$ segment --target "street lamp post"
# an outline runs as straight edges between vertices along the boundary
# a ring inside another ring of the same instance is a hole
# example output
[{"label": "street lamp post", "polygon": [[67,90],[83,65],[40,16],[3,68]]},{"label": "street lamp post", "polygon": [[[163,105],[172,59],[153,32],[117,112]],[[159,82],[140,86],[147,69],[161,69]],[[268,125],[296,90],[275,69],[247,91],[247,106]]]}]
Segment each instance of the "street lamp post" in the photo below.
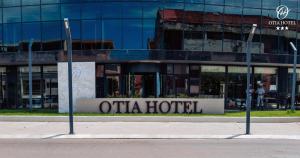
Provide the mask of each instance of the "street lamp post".
[{"label": "street lamp post", "polygon": [[251,53],[250,48],[251,50],[251,44],[257,25],[258,24],[253,24],[252,27],[251,31],[248,38],[246,45],[246,51],[247,69],[247,88],[246,93],[247,97],[246,102],[246,110],[247,108],[246,117],[246,134],[250,134],[250,120],[251,102],[251,94],[250,89],[251,71]]},{"label": "street lamp post", "polygon": [[32,108],[32,50],[33,40],[32,38],[29,42],[28,49],[28,64],[29,72],[28,70],[29,74],[29,108],[31,112]]},{"label": "street lamp post", "polygon": [[72,85],[72,45],[71,30],[69,25],[69,21],[68,18],[64,18],[64,23],[66,35],[67,48],[68,56],[68,80],[69,98],[69,124],[70,129],[69,134],[74,134],[73,123],[73,102]]},{"label": "street lamp post", "polygon": [[292,85],[292,89],[291,102],[291,110],[294,111],[295,109],[295,99],[296,83],[296,73],[297,57],[297,49],[293,43],[291,42],[290,41],[290,46],[291,46],[294,52],[294,56],[293,71]]}]

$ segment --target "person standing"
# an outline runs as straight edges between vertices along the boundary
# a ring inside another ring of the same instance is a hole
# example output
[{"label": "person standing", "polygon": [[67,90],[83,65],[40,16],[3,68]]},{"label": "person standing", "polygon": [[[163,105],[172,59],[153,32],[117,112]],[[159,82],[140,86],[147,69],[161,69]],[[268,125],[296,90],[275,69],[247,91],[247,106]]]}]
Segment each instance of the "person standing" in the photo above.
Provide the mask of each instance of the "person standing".
[{"label": "person standing", "polygon": [[260,83],[258,89],[256,90],[257,96],[257,109],[259,110],[263,110],[264,108],[264,97],[265,91],[263,87],[263,85],[264,84]]}]

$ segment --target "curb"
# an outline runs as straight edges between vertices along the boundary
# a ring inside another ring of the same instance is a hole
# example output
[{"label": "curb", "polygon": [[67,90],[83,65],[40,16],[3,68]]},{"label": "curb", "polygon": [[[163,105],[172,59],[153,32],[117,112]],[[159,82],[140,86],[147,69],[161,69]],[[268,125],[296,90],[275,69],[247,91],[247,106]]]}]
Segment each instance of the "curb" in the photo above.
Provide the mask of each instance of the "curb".
[{"label": "curb", "polygon": [[87,134],[76,134],[72,135],[64,134],[59,134],[53,135],[49,134],[47,135],[0,135],[0,139],[281,139],[296,140],[300,140],[300,135],[247,135],[243,134],[233,135],[159,135],[135,134],[125,134],[127,135],[119,134],[116,135],[112,134],[106,134],[98,135],[100,134],[95,135]]},{"label": "curb", "polygon": [[[241,123],[245,123],[245,117],[207,117],[205,116],[201,117],[197,117],[191,116],[193,117],[171,116],[74,116],[74,121],[77,122],[212,122],[227,123],[232,122]],[[0,116],[0,122],[69,122],[69,116]],[[252,123],[287,123],[300,122],[300,117],[252,117],[251,120]]]}]

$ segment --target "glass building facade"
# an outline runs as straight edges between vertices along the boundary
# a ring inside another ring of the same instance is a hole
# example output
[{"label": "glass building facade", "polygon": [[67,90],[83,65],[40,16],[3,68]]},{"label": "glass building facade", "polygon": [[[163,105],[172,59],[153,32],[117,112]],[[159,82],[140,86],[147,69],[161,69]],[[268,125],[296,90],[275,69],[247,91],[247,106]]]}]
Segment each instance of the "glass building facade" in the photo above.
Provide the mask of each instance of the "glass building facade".
[{"label": "glass building facade", "polygon": [[[256,89],[258,83],[262,82],[269,98],[279,94],[288,95],[291,90],[291,78],[292,50],[288,42],[293,42],[300,50],[300,24],[300,2],[296,0],[118,0],[1,0],[0,7],[0,102],[1,108],[13,108],[26,107],[28,103],[28,69],[27,64],[29,40],[33,39],[33,97],[35,107],[57,107],[58,102],[57,77],[57,62],[66,61],[66,37],[63,26],[63,18],[69,18],[73,42],[73,55],[74,61],[96,61],[96,97],[223,97],[225,97],[225,108],[239,108],[245,100],[246,78],[245,56],[246,48],[246,42],[253,23],[258,25],[251,45],[252,59],[252,83]],[[277,26],[271,25],[269,21],[278,21],[276,8],[282,4],[289,8],[289,15],[283,20],[296,22],[292,25],[285,25],[284,30],[278,30]],[[300,84],[299,76],[296,84]],[[300,93],[299,87],[296,93]]]}]

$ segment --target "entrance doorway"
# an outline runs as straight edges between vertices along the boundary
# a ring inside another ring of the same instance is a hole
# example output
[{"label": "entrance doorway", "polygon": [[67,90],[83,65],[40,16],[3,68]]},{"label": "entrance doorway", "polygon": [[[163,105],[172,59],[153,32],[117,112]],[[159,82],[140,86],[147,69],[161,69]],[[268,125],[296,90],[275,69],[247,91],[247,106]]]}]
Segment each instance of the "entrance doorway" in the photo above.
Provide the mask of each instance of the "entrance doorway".
[{"label": "entrance doorway", "polygon": [[155,73],[130,73],[128,78],[128,88],[130,96],[135,97],[155,97],[156,95],[155,90],[156,92],[156,77]]}]

